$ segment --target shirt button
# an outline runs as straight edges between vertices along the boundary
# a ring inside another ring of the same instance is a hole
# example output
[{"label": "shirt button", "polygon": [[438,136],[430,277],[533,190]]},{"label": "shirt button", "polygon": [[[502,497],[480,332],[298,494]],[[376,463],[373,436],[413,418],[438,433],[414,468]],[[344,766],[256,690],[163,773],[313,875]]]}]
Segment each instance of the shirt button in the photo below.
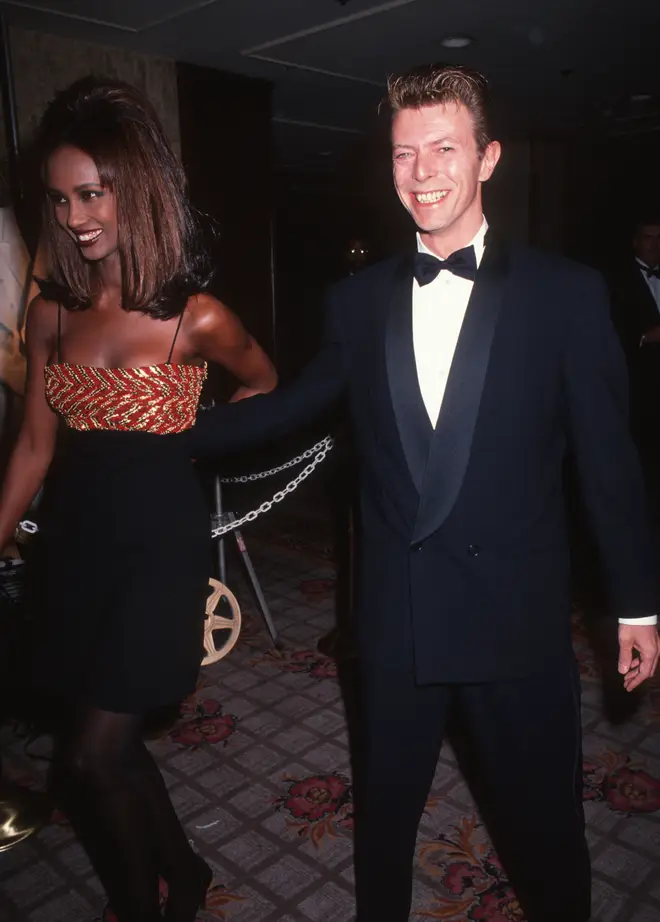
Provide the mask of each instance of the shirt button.
[{"label": "shirt button", "polygon": [[481,549],[479,545],[470,545],[468,548],[468,554],[472,557],[476,557],[480,554]]},{"label": "shirt button", "polygon": [[421,543],[417,543],[412,545],[412,551],[414,552],[418,552],[422,550],[423,548],[423,544]]}]

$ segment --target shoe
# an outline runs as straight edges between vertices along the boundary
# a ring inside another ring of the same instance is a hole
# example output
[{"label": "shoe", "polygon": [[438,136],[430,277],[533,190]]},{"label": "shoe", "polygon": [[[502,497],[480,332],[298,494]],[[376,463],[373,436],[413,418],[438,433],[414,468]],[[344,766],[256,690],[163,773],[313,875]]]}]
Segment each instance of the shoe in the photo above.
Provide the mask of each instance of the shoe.
[{"label": "shoe", "polygon": [[163,919],[167,922],[195,922],[198,911],[206,908],[207,893],[213,881],[213,871],[205,861],[195,853],[193,869],[179,882],[172,880],[168,882],[168,892]]},{"label": "shoe", "polygon": [[24,841],[37,832],[46,824],[49,814],[46,796],[3,781],[0,784],[0,852],[6,851]]}]

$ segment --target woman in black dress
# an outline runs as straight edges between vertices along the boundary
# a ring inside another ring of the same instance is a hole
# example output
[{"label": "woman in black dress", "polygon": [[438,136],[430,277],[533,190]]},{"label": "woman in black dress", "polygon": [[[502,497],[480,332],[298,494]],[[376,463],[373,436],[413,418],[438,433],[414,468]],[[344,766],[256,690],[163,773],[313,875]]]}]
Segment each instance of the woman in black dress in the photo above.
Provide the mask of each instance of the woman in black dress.
[{"label": "woman in black dress", "polygon": [[270,361],[232,313],[204,290],[206,283],[183,173],[148,102],[130,86],[87,78],[55,98],[44,115],[39,138],[46,195],[45,230],[50,276],[29,309],[27,324],[28,376],[25,418],[0,497],[0,547],[4,545],[45,478],[46,483],[29,592],[36,637],[34,677],[39,687],[62,698],[65,718],[54,749],[53,790],[89,854],[120,922],[154,922],[159,918],[158,877],[168,881],[166,920],[193,922],[211,880],[210,868],[192,851],[170,801],[162,777],[142,741],[141,728],[146,711],[175,702],[193,691],[201,658],[204,611],[210,564],[209,515],[186,447],[209,360],[223,364],[243,383],[233,400],[272,389],[277,379]]}]

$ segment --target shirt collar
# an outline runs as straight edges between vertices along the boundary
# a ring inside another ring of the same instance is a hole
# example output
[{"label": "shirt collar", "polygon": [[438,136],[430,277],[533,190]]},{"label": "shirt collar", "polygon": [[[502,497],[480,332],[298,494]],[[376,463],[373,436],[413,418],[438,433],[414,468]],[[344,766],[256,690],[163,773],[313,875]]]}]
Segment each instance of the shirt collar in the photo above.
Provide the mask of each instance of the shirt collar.
[{"label": "shirt collar", "polygon": [[651,267],[647,265],[647,264],[637,257],[635,257],[635,259],[639,266],[644,269],[653,269],[658,267]]},{"label": "shirt collar", "polygon": [[[485,248],[485,236],[488,229],[488,224],[484,216],[481,227],[473,239],[467,246],[472,245],[474,248],[477,266],[479,267]],[[416,235],[417,243],[417,250],[421,253],[426,253],[433,256],[438,259],[440,258],[427,247],[422,240],[419,231]]]}]

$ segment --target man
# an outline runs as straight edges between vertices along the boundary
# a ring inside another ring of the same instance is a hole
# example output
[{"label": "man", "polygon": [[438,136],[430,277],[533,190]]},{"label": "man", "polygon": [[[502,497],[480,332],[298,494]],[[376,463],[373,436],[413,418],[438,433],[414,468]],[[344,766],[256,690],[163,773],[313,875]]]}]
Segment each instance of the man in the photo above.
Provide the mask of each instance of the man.
[{"label": "man", "polygon": [[633,254],[611,279],[613,316],[626,356],[630,373],[632,430],[642,458],[647,484],[656,513],[660,510],[660,217],[639,221],[634,229]]},{"label": "man", "polygon": [[620,670],[630,691],[653,673],[658,657],[653,576],[640,470],[627,430],[625,366],[611,323],[603,281],[594,272],[558,257],[507,244],[486,228],[480,192],[500,158],[500,145],[489,135],[484,78],[459,67],[423,68],[389,80],[394,182],[400,199],[418,227],[416,254],[378,264],[339,284],[329,295],[328,345],[294,385],[214,417],[203,413],[191,437],[193,452],[227,450],[249,439],[275,436],[347,388],[361,469],[362,532],[359,595],[355,624],[362,676],[365,754],[356,825],[356,891],[359,922],[404,922],[409,917],[415,837],[435,770],[449,704],[458,703],[481,772],[480,785],[488,799],[496,845],[528,922],[587,922],[590,910],[589,864],[582,809],[579,685],[571,644],[568,557],[561,482],[567,439],[571,440],[581,474],[585,498],[607,566],[612,597],[624,619],[620,627]]}]

